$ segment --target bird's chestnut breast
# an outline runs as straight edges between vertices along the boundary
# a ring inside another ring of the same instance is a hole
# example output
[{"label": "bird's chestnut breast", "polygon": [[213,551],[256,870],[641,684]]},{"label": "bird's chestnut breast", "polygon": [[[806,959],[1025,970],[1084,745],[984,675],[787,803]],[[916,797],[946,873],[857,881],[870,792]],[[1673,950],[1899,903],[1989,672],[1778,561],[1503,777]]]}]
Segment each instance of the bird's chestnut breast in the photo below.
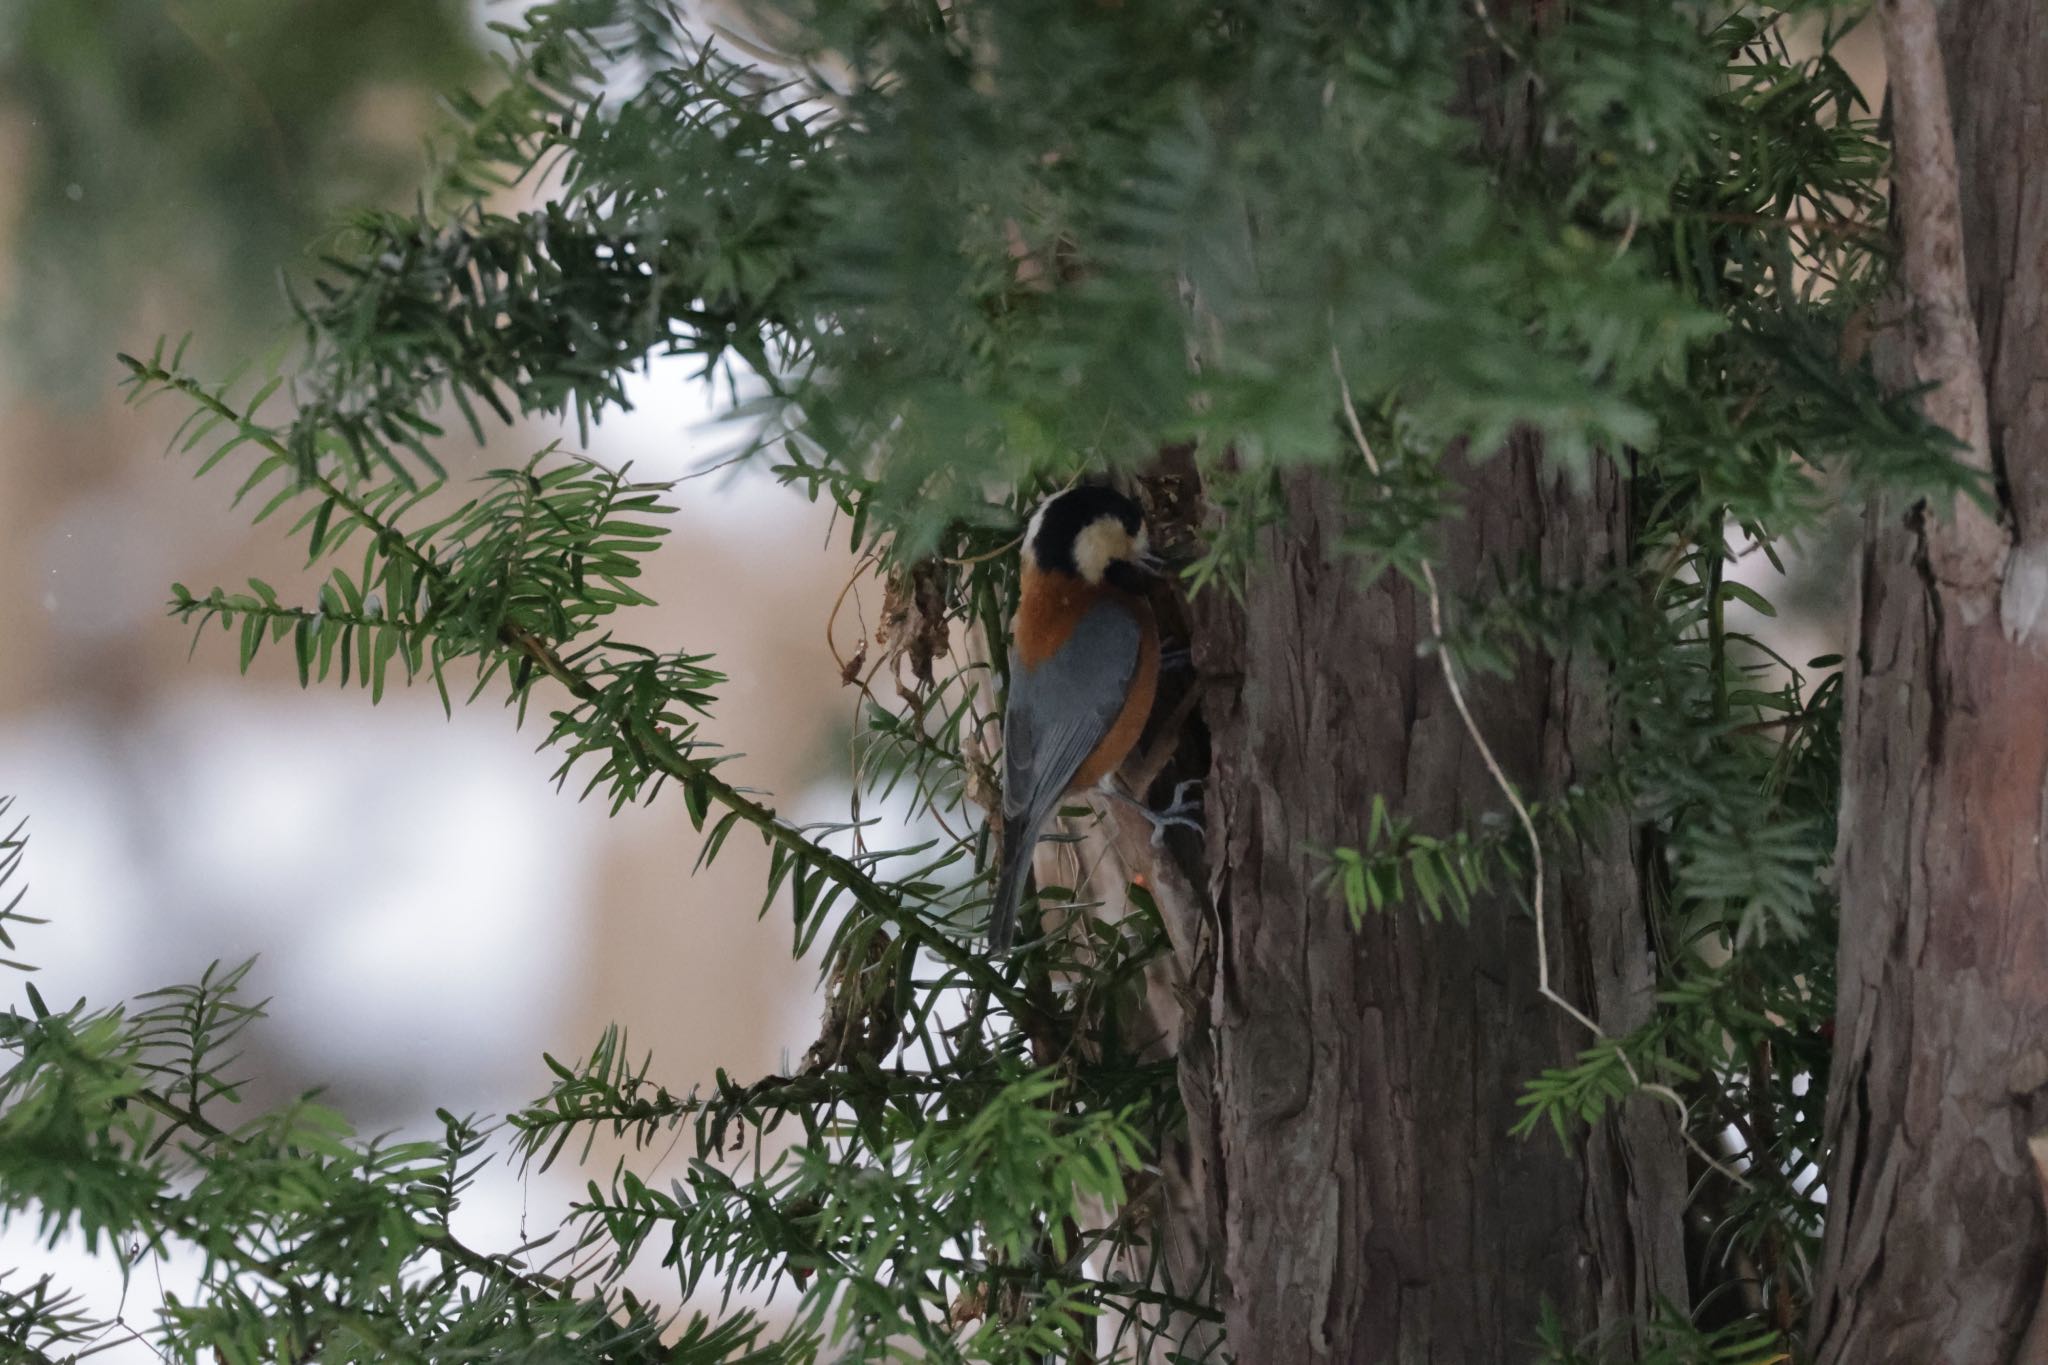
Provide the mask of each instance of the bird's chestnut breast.
[{"label": "bird's chestnut breast", "polygon": [[1079,621],[1106,590],[1068,573],[1049,573],[1029,566],[1025,567],[1019,609],[1013,624],[1013,639],[1020,662],[1031,669],[1039,666],[1065,644]]}]

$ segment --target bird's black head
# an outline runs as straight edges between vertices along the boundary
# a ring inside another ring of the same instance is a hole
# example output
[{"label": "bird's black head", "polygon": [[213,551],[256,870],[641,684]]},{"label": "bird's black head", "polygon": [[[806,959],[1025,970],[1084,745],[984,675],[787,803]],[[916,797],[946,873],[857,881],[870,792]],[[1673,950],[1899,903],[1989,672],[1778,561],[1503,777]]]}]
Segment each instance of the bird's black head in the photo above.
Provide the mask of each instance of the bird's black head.
[{"label": "bird's black head", "polygon": [[1140,506],[1132,499],[1104,485],[1081,485],[1052,496],[1037,509],[1026,531],[1023,550],[1026,562],[1043,571],[1067,573],[1098,584],[1115,564],[1140,565],[1149,555],[1148,539]]}]

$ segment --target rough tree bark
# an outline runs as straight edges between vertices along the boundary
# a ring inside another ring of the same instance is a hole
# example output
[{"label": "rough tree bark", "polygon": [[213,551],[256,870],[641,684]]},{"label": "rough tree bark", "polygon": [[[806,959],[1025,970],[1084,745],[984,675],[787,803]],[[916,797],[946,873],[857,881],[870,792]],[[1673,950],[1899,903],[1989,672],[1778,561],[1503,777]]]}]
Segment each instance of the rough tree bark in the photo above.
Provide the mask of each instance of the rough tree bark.
[{"label": "rough tree bark", "polygon": [[[1672,1114],[1639,1098],[1574,1154],[1549,1139],[1511,1139],[1518,1081],[1571,1058],[1591,1037],[1537,992],[1534,923],[1505,896],[1475,906],[1470,926],[1429,923],[1408,909],[1352,929],[1341,905],[1314,885],[1317,847],[1364,846],[1371,798],[1381,794],[1425,829],[1454,830],[1504,803],[1457,715],[1436,659],[1416,649],[1429,636],[1426,603],[1402,581],[1359,587],[1357,567],[1338,551],[1342,500],[1320,475],[1292,477],[1284,526],[1269,536],[1241,606],[1215,593],[1198,606],[1197,671],[1235,684],[1210,689],[1205,708],[1212,757],[1208,848],[1215,927],[1206,1026],[1182,1056],[1196,1178],[1208,1205],[1232,1352],[1240,1363],[1508,1360],[1526,1355],[1545,1299],[1573,1330],[1629,1330],[1661,1297],[1686,1299],[1680,1216],[1686,1178]],[[1440,569],[1447,592],[1478,582],[1481,560],[1512,566],[1528,555],[1551,581],[1578,581],[1613,566],[1628,550],[1624,480],[1610,465],[1579,495],[1520,440],[1466,475],[1467,510]],[[1557,984],[1616,1032],[1647,1017],[1654,978],[1629,830],[1620,816],[1587,822],[1574,842],[1551,848],[1550,941]],[[1467,680],[1476,722],[1521,791],[1552,794],[1599,765],[1610,735],[1603,669],[1574,659],[1530,663],[1511,683]]]},{"label": "rough tree bark", "polygon": [[[1574,1336],[1602,1330],[1621,1348],[1662,1301],[1688,1300],[1681,1227],[1687,1172],[1674,1114],[1653,1100],[1637,1097],[1570,1153],[1548,1137],[1513,1139],[1519,1082],[1589,1046],[1588,1032],[1538,993],[1536,926],[1513,897],[1476,903],[1469,926],[1430,923],[1408,908],[1353,929],[1338,898],[1316,887],[1320,848],[1365,846],[1372,798],[1382,796],[1426,831],[1461,829],[1505,802],[1458,716],[1436,657],[1417,653],[1430,633],[1426,601],[1391,575],[1368,587],[1342,550],[1343,500],[1331,481],[1311,471],[1290,477],[1284,521],[1266,536],[1242,600],[1211,592],[1194,605],[1193,642],[1209,751],[1204,922],[1168,914],[1176,951],[1170,974],[1187,1010],[1178,1053],[1189,1140],[1164,1160],[1169,1262],[1207,1258],[1239,1365],[1510,1360],[1528,1355],[1546,1301]],[[1584,582],[1621,564],[1631,548],[1625,477],[1608,463],[1578,492],[1521,438],[1489,460],[1464,470],[1465,518],[1447,529],[1439,580],[1451,595],[1532,561],[1551,583]],[[1548,923],[1553,984],[1615,1033],[1648,1017],[1656,978],[1628,818],[1617,812],[1549,848]],[[1466,680],[1475,720],[1518,790],[1541,800],[1604,768],[1612,720],[1603,666],[1577,658],[1528,661],[1512,681]],[[1496,152],[1532,155],[1534,122],[1498,67],[1475,67],[1469,104]],[[1533,22],[1535,6],[1500,6],[1497,17]]]},{"label": "rough tree bark", "polygon": [[1896,385],[1933,383],[1923,404],[1996,479],[1997,521],[1976,511],[1874,506],[1866,521],[1846,690],[1838,1026],[1829,1104],[1831,1206],[1811,1337],[1819,1361],[1858,1365],[2048,1361],[2040,1339],[2020,1347],[2048,1269],[2048,1231],[2028,1139],[2048,1128],[2048,676],[2041,611],[2048,586],[2048,226],[2048,14],[2037,0],[1950,0],[1938,17],[1930,0],[1886,0],[1880,6],[1892,83],[1901,288],[1881,362]]}]

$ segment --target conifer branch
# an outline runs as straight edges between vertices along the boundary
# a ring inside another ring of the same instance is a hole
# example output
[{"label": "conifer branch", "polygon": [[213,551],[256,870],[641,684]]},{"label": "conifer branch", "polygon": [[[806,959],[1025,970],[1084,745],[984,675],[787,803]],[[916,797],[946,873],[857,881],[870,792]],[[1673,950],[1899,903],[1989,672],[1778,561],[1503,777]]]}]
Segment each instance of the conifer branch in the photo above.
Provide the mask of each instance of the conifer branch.
[{"label": "conifer branch", "polygon": [[[448,1229],[430,1224],[414,1224],[421,1240],[459,1265],[504,1287],[558,1302],[568,1302],[557,1291],[536,1278],[466,1245]],[[207,1144],[246,1153],[249,1145],[195,1110],[180,1104],[146,1085],[131,1092],[131,1098],[206,1140]],[[244,1258],[236,1262],[246,1269],[275,1278],[280,1272],[275,1264]],[[214,1250],[212,1241],[197,1239],[197,1229],[187,1229],[197,1242]]]},{"label": "conifer branch", "polygon": [[[1023,1019],[1041,1013],[1026,996],[983,958],[943,934],[905,906],[853,862],[810,839],[768,807],[716,776],[712,760],[692,759],[661,743],[644,744],[645,736],[634,735],[657,768],[696,789],[796,857],[831,877],[863,908],[891,925]],[[277,433],[191,377],[123,353],[119,358],[138,384],[176,392],[222,422],[233,425],[238,437],[288,462],[293,456]],[[405,559],[442,593],[450,587],[444,568],[335,480],[315,469],[299,468],[303,483],[368,528],[386,553]],[[596,702],[603,694],[584,672],[566,662],[553,646],[512,621],[501,621],[496,632],[500,645],[556,681],[578,701]]]}]

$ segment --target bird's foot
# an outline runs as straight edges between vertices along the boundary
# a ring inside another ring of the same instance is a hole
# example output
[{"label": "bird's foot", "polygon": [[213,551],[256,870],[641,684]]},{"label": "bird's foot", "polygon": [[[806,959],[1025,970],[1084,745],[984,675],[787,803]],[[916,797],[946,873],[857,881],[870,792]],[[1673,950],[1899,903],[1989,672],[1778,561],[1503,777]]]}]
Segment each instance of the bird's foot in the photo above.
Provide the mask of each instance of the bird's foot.
[{"label": "bird's foot", "polygon": [[1189,790],[1201,787],[1203,780],[1196,778],[1177,782],[1170,803],[1163,809],[1155,810],[1116,787],[1105,784],[1105,790],[1111,795],[1133,806],[1145,817],[1152,828],[1151,844],[1155,847],[1163,847],[1167,830],[1175,827],[1189,829],[1199,838],[1205,838],[1205,828],[1198,816],[1202,809],[1201,800],[1187,796]]}]

